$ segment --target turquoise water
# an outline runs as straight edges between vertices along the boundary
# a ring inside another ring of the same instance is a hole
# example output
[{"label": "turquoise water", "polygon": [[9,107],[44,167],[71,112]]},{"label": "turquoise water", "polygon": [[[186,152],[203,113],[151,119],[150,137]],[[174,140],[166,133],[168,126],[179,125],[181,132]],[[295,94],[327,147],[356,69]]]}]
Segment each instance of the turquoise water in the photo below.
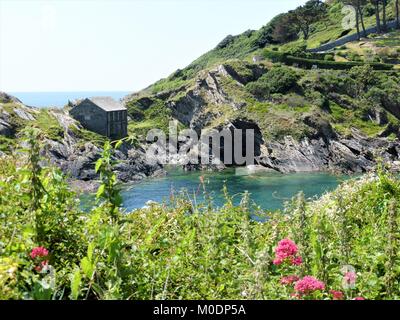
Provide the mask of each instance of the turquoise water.
[{"label": "turquoise water", "polygon": [[129,211],[134,209],[143,207],[149,200],[168,203],[171,195],[180,193],[191,200],[195,200],[199,203],[203,201],[203,190],[200,184],[200,176],[204,176],[205,187],[207,192],[213,199],[213,203],[217,206],[221,206],[224,202],[223,192],[222,191],[224,184],[227,186],[229,194],[234,197],[234,203],[239,205],[243,192],[246,190],[250,193],[252,201],[264,209],[269,210],[274,210],[282,208],[285,200],[288,200],[302,190],[307,198],[316,197],[321,195],[326,192],[334,189],[343,181],[349,178],[349,176],[336,176],[325,173],[295,173],[291,174],[263,173],[248,175],[237,174],[233,168],[222,172],[184,172],[180,170],[173,170],[165,177],[152,179],[148,179],[139,183],[126,187],[122,193],[124,207]]},{"label": "turquoise water", "polygon": [[37,107],[57,107],[61,108],[67,104],[69,100],[71,101],[77,99],[98,96],[109,96],[117,100],[118,100],[130,93],[126,91],[86,91],[84,92],[10,92],[10,94],[16,97],[22,101],[25,105]]}]

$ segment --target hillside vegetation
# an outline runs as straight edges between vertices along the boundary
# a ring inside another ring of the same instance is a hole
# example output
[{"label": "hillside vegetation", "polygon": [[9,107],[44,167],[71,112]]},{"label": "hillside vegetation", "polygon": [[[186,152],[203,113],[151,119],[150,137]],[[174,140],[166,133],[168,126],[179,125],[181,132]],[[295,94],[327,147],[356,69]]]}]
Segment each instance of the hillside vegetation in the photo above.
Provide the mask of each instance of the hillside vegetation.
[{"label": "hillside vegetation", "polygon": [[[302,193],[288,203],[284,212],[264,212],[252,203],[248,194],[244,193],[240,206],[234,206],[228,195],[224,207],[214,208],[211,203],[196,205],[180,194],[174,195],[170,204],[154,204],[149,207],[128,213],[119,208],[121,200],[112,167],[112,148],[106,144],[103,155],[96,164],[102,182],[97,193],[98,204],[89,212],[80,211],[75,193],[70,191],[61,172],[53,167],[40,168],[36,132],[27,132],[25,140],[27,157],[0,159],[0,299],[331,299],[335,300],[368,299],[396,299],[400,298],[399,283],[399,205],[400,187],[399,180],[380,169],[377,173],[346,182],[335,191],[316,201],[306,202]],[[205,197],[209,198],[206,184],[198,181]]]},{"label": "hillside vegetation", "polygon": [[[400,87],[398,31],[385,30],[382,19],[379,34],[373,34],[361,39],[363,27],[359,24],[360,41],[349,42],[328,52],[312,52],[308,50],[358,31],[357,28],[344,30],[341,23],[346,16],[341,12],[346,1],[329,1],[325,3],[313,0],[292,11],[279,15],[258,31],[249,30],[237,36],[228,36],[219,43],[216,48],[205,54],[186,67],[161,80],[148,88],[125,98],[131,120],[130,133],[136,135],[143,141],[147,129],[153,125],[166,131],[168,120],[177,119],[182,127],[188,127],[198,131],[208,128],[219,129],[240,123],[244,130],[243,123],[260,130],[261,152],[257,159],[258,164],[281,172],[331,170],[345,172],[365,172],[372,168],[380,157],[390,161],[397,161],[400,148],[398,141],[400,134]],[[376,14],[375,7],[363,2],[361,9],[364,28],[376,25]],[[395,1],[389,1],[383,14],[383,6],[379,6],[379,17],[385,16],[385,22],[395,19]]]},{"label": "hillside vegetation", "polygon": [[[111,143],[82,129],[64,111],[42,110],[27,107],[12,97],[0,94],[0,299],[318,299],[333,300],[400,299],[400,233],[400,179],[392,171],[399,170],[400,78],[397,68],[398,32],[384,31],[378,36],[348,44],[331,52],[313,53],[306,51],[355,30],[341,30],[341,1],[327,1],[326,6],[312,0],[319,13],[315,16],[309,5],[279,16],[258,31],[248,31],[238,36],[230,36],[186,68],[125,99],[130,118],[129,131],[142,142],[148,129],[158,127],[166,131],[169,119],[178,119],[181,128],[223,128],[230,125],[243,129],[256,127],[260,152],[258,164],[280,172],[333,170],[343,172],[369,172],[350,180],[318,199],[305,199],[302,192],[286,203],[284,211],[266,212],[252,202],[250,194],[242,192],[240,205],[235,206],[226,186],[222,191],[226,196],[225,204],[218,208],[213,206],[211,195],[203,178],[199,179],[199,188],[207,202],[200,204],[192,202],[183,193],[171,195],[169,203],[155,203],[130,213],[123,209],[119,181],[131,181],[154,173],[160,168],[143,162],[143,149],[125,141]],[[81,210],[78,197],[67,182],[71,172],[80,180],[98,179],[96,205],[87,212]],[[375,24],[375,6],[364,5],[364,21],[367,26]],[[394,16],[393,1],[389,1],[385,12],[388,19]],[[298,25],[299,14],[307,17],[307,25]]]},{"label": "hillside vegetation", "polygon": [[[343,29],[342,22],[345,17],[341,10],[345,4],[351,4],[351,1],[330,0],[326,2],[326,15],[317,15],[315,20],[311,20],[308,37],[305,39],[301,31],[297,28],[288,28],[280,26],[291,23],[286,20],[287,14],[282,14],[277,16],[259,30],[248,30],[241,34],[235,36],[229,35],[224,39],[212,50],[206,53],[194,61],[188,66],[182,70],[178,70],[167,78],[163,79],[146,89],[143,93],[156,93],[173,89],[177,89],[185,85],[189,84],[199,71],[206,69],[221,63],[229,59],[238,59],[251,62],[253,57],[263,53],[263,49],[273,46],[277,46],[286,51],[299,46],[304,46],[309,49],[315,48],[328,42],[333,41],[343,36],[356,32],[356,27],[345,30]],[[363,6],[364,18],[364,23],[366,28],[376,25],[374,6],[369,3]],[[395,4],[395,0],[388,2],[386,9],[386,17],[387,21],[395,19],[396,15]]]}]

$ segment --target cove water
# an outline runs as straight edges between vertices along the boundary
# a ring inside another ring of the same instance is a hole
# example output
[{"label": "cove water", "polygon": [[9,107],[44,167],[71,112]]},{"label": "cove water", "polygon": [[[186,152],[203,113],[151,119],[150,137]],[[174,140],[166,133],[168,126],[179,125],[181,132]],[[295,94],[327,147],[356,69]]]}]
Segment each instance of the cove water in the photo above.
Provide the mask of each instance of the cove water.
[{"label": "cove water", "polygon": [[[244,175],[237,175],[234,169],[228,169],[221,172],[185,172],[181,170],[175,169],[168,172],[167,176],[159,178],[153,178],[125,187],[122,192],[124,208],[128,211],[143,207],[149,201],[163,202],[168,204],[171,196],[180,194],[190,200],[199,203],[204,202],[203,189],[200,180],[203,176],[204,185],[215,206],[222,206],[225,202],[222,190],[225,184],[235,205],[239,204],[245,191],[250,192],[250,199],[257,205],[266,210],[273,210],[282,209],[285,201],[289,200],[302,190],[307,198],[316,198],[329,191],[333,190],[342,182],[351,176],[338,176],[325,173],[293,173],[289,174],[271,173],[259,173]],[[93,205],[93,197],[84,196],[82,200],[82,207],[87,208]]]},{"label": "cove water", "polygon": [[83,91],[81,92],[10,92],[10,94],[16,97],[24,103],[25,105],[42,108],[45,107],[54,107],[61,108],[65,106],[68,102],[76,99],[80,99],[89,97],[102,96],[109,96],[116,100],[119,100],[130,93],[126,91]]}]

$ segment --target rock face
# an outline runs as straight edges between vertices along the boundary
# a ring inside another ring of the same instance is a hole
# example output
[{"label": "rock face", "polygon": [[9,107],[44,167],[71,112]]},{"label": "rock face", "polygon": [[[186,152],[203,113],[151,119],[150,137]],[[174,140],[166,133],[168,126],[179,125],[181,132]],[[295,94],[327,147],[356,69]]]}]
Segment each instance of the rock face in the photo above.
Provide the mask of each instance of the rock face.
[{"label": "rock face", "polygon": [[[98,176],[94,170],[95,163],[100,157],[102,149],[91,142],[87,141],[82,144],[82,140],[71,130],[71,126],[75,126],[80,129],[79,124],[65,113],[58,113],[57,118],[64,127],[64,137],[61,142],[51,140],[47,140],[46,147],[43,151],[43,155],[50,160],[50,162],[57,165],[65,173],[73,179],[88,181],[97,180]],[[114,158],[117,162],[115,169],[118,179],[123,182],[137,181],[149,176],[157,175],[161,174],[162,170],[161,165],[146,163],[145,153],[143,149],[134,147],[128,143],[124,143],[114,154]]]},{"label": "rock face", "polygon": [[4,92],[1,92],[0,90],[0,103],[21,103],[21,101],[17,98]]},{"label": "rock face", "polygon": [[[207,72],[198,78],[194,87],[190,89],[183,95],[176,99],[172,99],[166,102],[166,107],[171,109],[173,117],[185,125],[199,132],[203,128],[210,124],[213,118],[211,114],[204,111],[204,108],[208,105],[226,105],[235,110],[245,107],[245,103],[238,103],[231,99],[220,84],[220,78],[223,76],[229,76],[239,78],[239,76],[232,73],[234,72],[223,65],[221,65],[217,68]],[[258,70],[253,72],[257,75],[262,74],[262,71]],[[168,97],[172,95],[169,94],[164,94]],[[245,81],[243,78],[241,81]]]},{"label": "rock face", "polygon": [[[79,123],[69,116],[67,112],[49,110],[50,115],[54,117],[58,122],[64,133],[62,138],[57,140],[46,139],[41,153],[46,162],[49,162],[57,166],[69,177],[73,180],[90,181],[98,180],[98,176],[95,172],[95,163],[100,156],[102,149],[91,142],[80,137],[79,133],[82,129]],[[115,169],[118,179],[123,182],[136,181],[149,176],[162,174],[162,168],[158,165],[150,164],[146,162],[144,149],[135,147],[125,142],[120,149],[116,151],[114,156],[118,163]],[[0,135],[15,139],[18,135],[18,130],[22,122],[27,124],[35,121],[38,110],[34,108],[25,106],[17,99],[2,93],[0,96],[3,102],[0,102]],[[11,109],[11,113],[5,110],[5,106],[9,106],[8,110]],[[19,119],[17,125],[14,119]],[[85,185],[80,184],[81,187]]]},{"label": "rock face", "polygon": [[[248,107],[245,100],[234,96],[224,85],[224,77],[241,89],[249,82],[257,79],[267,72],[264,67],[258,65],[246,66],[248,72],[241,75],[226,63],[218,67],[198,74],[194,85],[157,94],[157,98],[162,98],[165,102],[165,106],[171,109],[173,117],[185,125],[199,133],[204,129],[214,128],[218,130],[230,128],[247,129],[255,129],[255,164],[273,170],[284,173],[291,172],[303,172],[332,171],[344,173],[358,173],[367,171],[375,167],[378,159],[393,163],[399,160],[400,143],[398,139],[388,139],[389,134],[400,136],[399,128],[388,126],[384,127],[388,122],[387,114],[379,108],[370,111],[365,120],[370,121],[383,126],[381,134],[374,138],[370,138],[354,128],[347,128],[351,132],[345,136],[336,131],[331,125],[326,116],[316,113],[306,113],[298,115],[296,121],[307,129],[301,138],[287,135],[277,138],[267,137],[268,127],[260,130],[263,119],[237,117],[235,112],[244,110]],[[355,100],[334,92],[329,92],[327,98],[346,109],[352,110],[356,109]],[[205,165],[185,165],[186,170],[201,169],[221,169],[225,166],[220,162],[217,166]],[[145,107],[151,104],[151,96],[142,98],[141,102]],[[219,148],[222,154],[224,145]],[[322,109],[321,113],[330,111]]]},{"label": "rock face", "polygon": [[0,135],[6,136],[7,137],[11,137],[13,134],[13,129],[11,125],[6,121],[0,118]]},{"label": "rock face", "polygon": [[386,161],[395,162],[398,158],[400,147],[399,143],[391,142],[384,138],[377,138],[373,139],[359,135],[355,131],[350,137],[324,141],[322,137],[319,140],[306,138],[296,142],[292,137],[287,137],[283,142],[271,143],[266,144],[263,154],[259,159],[259,163],[283,173],[290,172],[324,171],[329,170],[345,173],[359,173],[367,171],[373,168],[376,164],[376,158],[380,157]]}]

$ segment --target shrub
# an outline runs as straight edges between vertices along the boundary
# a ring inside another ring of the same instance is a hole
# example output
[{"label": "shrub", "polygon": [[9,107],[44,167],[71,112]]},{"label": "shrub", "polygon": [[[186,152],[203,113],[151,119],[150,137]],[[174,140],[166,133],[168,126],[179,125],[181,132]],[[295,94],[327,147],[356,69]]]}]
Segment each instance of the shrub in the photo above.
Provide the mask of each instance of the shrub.
[{"label": "shrub", "polygon": [[328,54],[324,56],[324,60],[327,61],[334,61],[334,55],[330,54]]},{"label": "shrub", "polygon": [[295,71],[290,68],[283,66],[275,66],[256,81],[250,83],[246,85],[246,89],[251,93],[257,97],[264,98],[271,94],[280,93],[285,93],[291,89],[295,86],[299,76]]},{"label": "shrub", "polygon": [[[346,70],[356,66],[362,66],[367,64],[360,62],[343,62],[329,61],[325,61],[310,59],[299,58],[291,56],[287,56],[283,58],[287,64],[293,64],[295,63],[304,68],[311,68],[316,65],[318,68],[325,69]],[[380,63],[368,63],[372,68],[376,70],[389,70],[393,69],[393,65]]]},{"label": "shrub", "polygon": [[353,61],[358,62],[362,61],[362,57],[357,53],[352,52],[347,55],[349,56],[347,56],[350,61]]},{"label": "shrub", "polygon": [[285,93],[289,90],[293,88],[296,84],[300,77],[297,72],[290,68],[283,66],[277,66],[279,67],[274,67],[266,74],[262,77],[269,85],[271,93]]},{"label": "shrub", "polygon": [[269,85],[267,81],[265,81],[265,78],[261,79],[262,77],[257,81],[248,83],[246,86],[246,90],[250,93],[258,98],[259,98],[263,99],[268,97],[270,93],[270,89]]},{"label": "shrub", "polygon": [[[283,52],[274,52],[267,50],[264,53],[265,58],[272,60],[274,62],[281,62],[290,65],[296,64],[300,67],[309,69],[315,66],[322,69],[330,69],[343,70],[350,69],[355,66],[361,66],[367,64],[360,61],[347,62],[327,61],[315,59],[311,59],[293,56]],[[372,63],[366,63],[376,70],[389,70],[393,69],[393,65],[389,64],[379,63],[374,62]]]}]

